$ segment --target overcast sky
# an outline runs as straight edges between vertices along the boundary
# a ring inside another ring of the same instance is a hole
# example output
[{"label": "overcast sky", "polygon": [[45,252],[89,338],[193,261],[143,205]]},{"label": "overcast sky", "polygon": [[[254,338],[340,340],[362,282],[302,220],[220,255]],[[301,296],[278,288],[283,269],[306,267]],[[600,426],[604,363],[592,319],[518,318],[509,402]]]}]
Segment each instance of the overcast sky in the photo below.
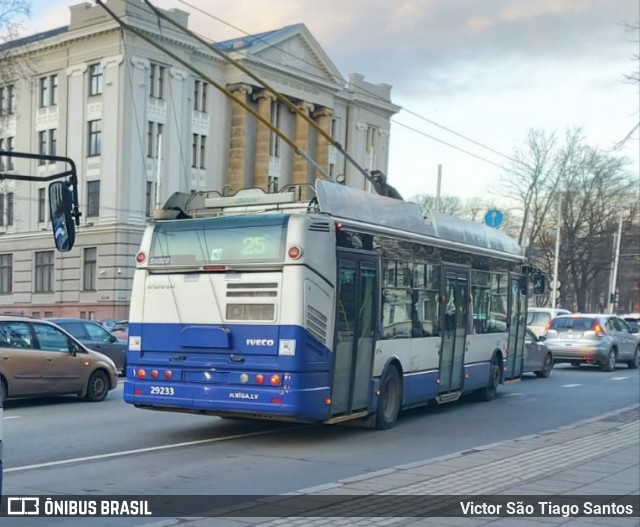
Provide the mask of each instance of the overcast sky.
[{"label": "overcast sky", "polygon": [[[443,169],[442,193],[466,198],[476,196],[500,199],[494,188],[503,170],[493,164],[505,164],[505,158],[459,136],[463,136],[507,156],[524,145],[528,128],[537,128],[562,136],[568,128],[582,127],[589,144],[607,150],[623,138],[638,121],[640,102],[638,87],[624,80],[637,69],[638,35],[624,31],[623,22],[636,23],[640,17],[637,0],[322,0],[155,0],[155,6],[191,11],[190,3],[230,25],[197,13],[190,17],[190,28],[215,42],[251,33],[258,33],[303,21],[345,78],[352,72],[363,74],[369,82],[391,84],[393,102],[407,109],[393,117],[389,179],[405,197],[420,193],[435,194],[438,163]],[[69,24],[69,6],[82,3],[76,0],[33,0],[33,14],[27,25],[27,34]],[[639,134],[620,152],[632,161],[631,171],[639,173]],[[427,136],[434,137],[470,153],[465,153]]]}]

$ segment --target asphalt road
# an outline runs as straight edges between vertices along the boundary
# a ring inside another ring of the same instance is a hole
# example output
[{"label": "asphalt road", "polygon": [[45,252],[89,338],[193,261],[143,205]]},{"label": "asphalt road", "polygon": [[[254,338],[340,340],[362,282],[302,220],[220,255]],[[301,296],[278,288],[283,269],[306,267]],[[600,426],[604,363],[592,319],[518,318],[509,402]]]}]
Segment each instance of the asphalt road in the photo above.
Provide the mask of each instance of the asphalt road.
[{"label": "asphalt road", "polygon": [[[640,371],[619,367],[609,374],[590,367],[575,368],[559,364],[548,380],[528,376],[521,382],[500,387],[498,398],[488,404],[464,400],[451,404],[415,409],[405,412],[394,429],[380,432],[345,426],[316,426],[247,421],[223,420],[219,418],[139,410],[123,403],[121,386],[102,403],[84,403],[74,397],[8,401],[5,408],[4,425],[5,494],[100,494],[278,494],[331,482],[340,479],[558,427],[636,403],[640,400]],[[85,519],[45,518],[20,520],[19,526],[52,525],[78,526],[141,525],[149,519]]]}]

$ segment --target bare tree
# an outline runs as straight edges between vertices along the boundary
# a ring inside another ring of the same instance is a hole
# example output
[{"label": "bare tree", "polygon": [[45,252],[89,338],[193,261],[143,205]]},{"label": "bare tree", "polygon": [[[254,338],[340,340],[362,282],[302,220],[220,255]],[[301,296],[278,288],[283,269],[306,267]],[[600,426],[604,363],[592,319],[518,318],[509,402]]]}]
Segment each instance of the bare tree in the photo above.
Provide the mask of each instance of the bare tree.
[{"label": "bare tree", "polygon": [[[513,167],[516,173],[505,174],[503,188],[506,195],[520,204],[521,209],[520,242],[524,241],[528,248],[528,255],[532,261],[551,275],[555,258],[555,238],[558,221],[558,203],[561,202],[561,231],[558,276],[562,284],[560,302],[562,306],[583,311],[588,309],[600,309],[604,307],[613,255],[613,238],[617,228],[621,210],[625,211],[624,234],[633,229],[631,207],[638,199],[637,178],[626,169],[628,161],[586,145],[580,129],[567,131],[564,145],[538,131],[529,132],[529,150],[516,153],[520,163]],[[537,299],[546,302],[547,298]]]},{"label": "bare tree", "polygon": [[[634,71],[630,74],[623,75],[628,82],[634,85],[640,86],[640,54],[636,52],[632,56],[632,60],[635,65]],[[626,32],[634,34],[635,38],[631,42],[635,44],[636,51],[640,42],[640,21],[636,21],[633,23],[626,22],[622,24]],[[622,148],[627,142],[633,138],[635,133],[640,129],[640,118],[633,128],[627,133],[625,137],[614,146],[614,149],[618,150]],[[640,108],[636,111],[640,116]]]},{"label": "bare tree", "polygon": [[[478,222],[482,221],[487,211],[495,207],[493,203],[476,197],[463,200],[459,197],[446,195],[441,197],[439,210],[441,212],[471,221]],[[411,197],[409,200],[419,205],[423,212],[424,217],[428,218],[435,205],[436,196],[425,194],[421,194]]]},{"label": "bare tree", "polygon": [[14,53],[14,49],[11,43],[17,38],[25,20],[30,16],[31,12],[30,2],[26,0],[0,0],[0,85],[13,81],[19,76],[19,63],[16,59]]}]

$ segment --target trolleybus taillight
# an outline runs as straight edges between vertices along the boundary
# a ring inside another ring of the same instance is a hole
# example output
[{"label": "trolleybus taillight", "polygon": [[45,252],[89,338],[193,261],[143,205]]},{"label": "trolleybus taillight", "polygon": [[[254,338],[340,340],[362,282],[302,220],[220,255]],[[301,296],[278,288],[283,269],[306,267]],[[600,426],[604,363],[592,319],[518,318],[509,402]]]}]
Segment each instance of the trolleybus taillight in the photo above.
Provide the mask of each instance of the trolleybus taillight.
[{"label": "trolleybus taillight", "polygon": [[300,247],[296,246],[291,246],[288,250],[288,255],[290,259],[296,260],[300,258],[302,254],[302,251]]},{"label": "trolleybus taillight", "polygon": [[146,254],[142,251],[137,253],[135,258],[137,263],[140,264],[144,263],[146,259]]}]

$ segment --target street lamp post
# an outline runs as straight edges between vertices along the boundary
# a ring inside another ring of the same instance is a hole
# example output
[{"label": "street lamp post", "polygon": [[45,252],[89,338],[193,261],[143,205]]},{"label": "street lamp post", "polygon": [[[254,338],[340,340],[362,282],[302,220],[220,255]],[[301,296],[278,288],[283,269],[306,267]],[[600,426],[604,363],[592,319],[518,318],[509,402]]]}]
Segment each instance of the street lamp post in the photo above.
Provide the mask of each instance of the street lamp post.
[{"label": "street lamp post", "polygon": [[552,308],[556,308],[557,297],[559,292],[558,283],[558,269],[559,259],[560,241],[562,217],[561,209],[562,197],[560,192],[558,199],[557,221],[557,225],[555,245],[554,266],[553,280],[552,297]]}]

